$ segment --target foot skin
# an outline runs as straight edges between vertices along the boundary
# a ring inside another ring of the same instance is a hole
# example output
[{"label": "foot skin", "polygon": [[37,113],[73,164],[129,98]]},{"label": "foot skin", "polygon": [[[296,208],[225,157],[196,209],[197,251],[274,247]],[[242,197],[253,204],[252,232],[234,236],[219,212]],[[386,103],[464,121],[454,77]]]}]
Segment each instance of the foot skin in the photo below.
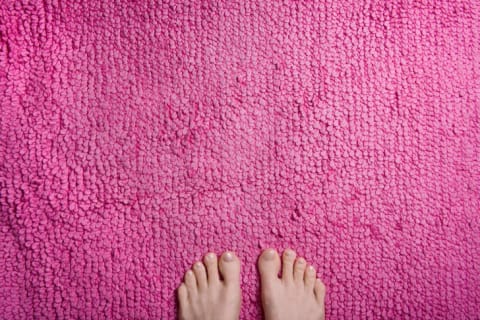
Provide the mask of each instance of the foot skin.
[{"label": "foot skin", "polygon": [[302,320],[325,320],[325,309],[324,305],[326,290],[325,286],[320,279],[316,279],[316,272],[312,265],[307,266],[305,259],[301,258],[296,258],[296,253],[290,249],[285,250],[283,254],[283,259],[282,278],[278,277],[281,262],[278,253],[273,249],[267,249],[261,255],[258,261],[261,278],[261,294],[263,310],[264,310],[265,320],[301,319]]},{"label": "foot skin", "polygon": [[217,255],[213,253],[209,253],[203,258],[203,263],[199,261],[194,264],[192,269],[186,272],[184,281],[178,289],[179,307],[179,319],[184,320],[199,320],[210,319],[233,320],[239,318],[240,307],[241,303],[240,280],[240,261],[233,252],[225,252],[217,262]]}]

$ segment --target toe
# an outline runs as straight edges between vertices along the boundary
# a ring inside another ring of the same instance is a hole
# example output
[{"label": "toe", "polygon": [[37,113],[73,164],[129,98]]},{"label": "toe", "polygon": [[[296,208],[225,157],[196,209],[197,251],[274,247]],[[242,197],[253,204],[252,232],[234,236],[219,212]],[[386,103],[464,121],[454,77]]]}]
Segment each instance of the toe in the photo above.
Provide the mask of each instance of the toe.
[{"label": "toe", "polygon": [[188,270],[185,275],[185,284],[187,288],[188,294],[191,298],[192,297],[196,295],[198,291],[196,278],[193,271],[192,270]]},{"label": "toe", "polygon": [[287,282],[289,282],[293,281],[293,267],[296,255],[295,251],[294,251],[290,249],[286,249],[283,254],[282,271],[282,279]]},{"label": "toe", "polygon": [[315,283],[316,276],[316,272],[313,266],[312,267],[311,265],[307,267],[304,277],[304,279],[306,290],[310,292],[313,291]]},{"label": "toe", "polygon": [[204,291],[207,287],[207,276],[205,267],[203,263],[199,261],[194,264],[193,269],[197,283],[197,284],[199,291]]},{"label": "toe", "polygon": [[278,274],[280,269],[280,259],[278,254],[276,250],[270,248],[263,251],[259,259],[258,264],[262,283],[268,282],[278,278]]},{"label": "toe", "polygon": [[304,258],[298,258],[295,263],[294,268],[294,281],[298,283],[303,283],[304,279],[304,275],[306,267],[306,262]]},{"label": "toe", "polygon": [[188,299],[188,291],[186,286],[183,282],[178,289],[177,294],[178,292],[178,298],[180,306],[180,307],[183,311],[187,305]]},{"label": "toe", "polygon": [[317,302],[323,306],[324,304],[326,292],[326,288],[322,281],[320,279],[316,279],[314,289],[315,295]]},{"label": "toe", "polygon": [[208,282],[210,284],[218,283],[219,281],[219,274],[217,257],[218,256],[214,253],[211,252],[204,256],[204,262],[207,268]]},{"label": "toe", "polygon": [[240,262],[237,256],[232,252],[226,251],[221,257],[219,264],[219,269],[224,281],[227,286],[232,285],[239,285],[240,279]]}]

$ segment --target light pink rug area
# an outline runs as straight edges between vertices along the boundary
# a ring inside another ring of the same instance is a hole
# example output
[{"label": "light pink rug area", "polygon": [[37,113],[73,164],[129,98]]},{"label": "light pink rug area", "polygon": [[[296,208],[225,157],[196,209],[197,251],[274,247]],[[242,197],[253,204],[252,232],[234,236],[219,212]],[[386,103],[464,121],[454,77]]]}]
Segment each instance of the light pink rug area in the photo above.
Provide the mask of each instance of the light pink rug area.
[{"label": "light pink rug area", "polygon": [[0,319],[174,319],[177,312],[175,292],[186,270],[207,251],[234,250],[242,259],[243,319],[260,319],[259,278],[255,263],[263,247],[292,248],[312,263],[327,286],[326,319],[479,319],[480,291],[480,3],[476,1],[205,1],[1,1],[0,10]]}]

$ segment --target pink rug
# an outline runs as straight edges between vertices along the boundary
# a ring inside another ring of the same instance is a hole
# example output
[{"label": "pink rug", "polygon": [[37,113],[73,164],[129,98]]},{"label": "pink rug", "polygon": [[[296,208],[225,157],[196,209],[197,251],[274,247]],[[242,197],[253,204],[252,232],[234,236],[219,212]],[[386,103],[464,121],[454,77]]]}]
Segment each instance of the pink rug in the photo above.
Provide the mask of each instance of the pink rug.
[{"label": "pink rug", "polygon": [[2,1],[0,8],[0,259],[0,319],[174,319],[177,311],[175,290],[187,269],[207,251],[234,250],[242,259],[243,319],[260,319],[259,279],[255,261],[263,247],[293,248],[313,264],[327,286],[326,319],[480,319],[480,25],[478,1],[323,1],[314,3],[295,1],[197,1],[192,3],[151,1]]}]

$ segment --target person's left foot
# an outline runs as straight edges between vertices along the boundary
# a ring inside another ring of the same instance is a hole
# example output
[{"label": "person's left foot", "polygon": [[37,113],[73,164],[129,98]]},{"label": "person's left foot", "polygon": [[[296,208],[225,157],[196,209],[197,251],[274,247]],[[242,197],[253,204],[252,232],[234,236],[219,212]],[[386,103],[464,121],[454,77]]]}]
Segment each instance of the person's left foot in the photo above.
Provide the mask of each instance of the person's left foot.
[{"label": "person's left foot", "polygon": [[240,261],[233,252],[225,252],[221,257],[218,263],[216,254],[212,253],[205,255],[203,263],[199,261],[194,264],[192,270],[186,271],[184,282],[178,287],[179,309],[179,319],[186,320],[199,320],[210,319],[235,320],[239,318],[240,307],[241,303],[240,280]]}]

